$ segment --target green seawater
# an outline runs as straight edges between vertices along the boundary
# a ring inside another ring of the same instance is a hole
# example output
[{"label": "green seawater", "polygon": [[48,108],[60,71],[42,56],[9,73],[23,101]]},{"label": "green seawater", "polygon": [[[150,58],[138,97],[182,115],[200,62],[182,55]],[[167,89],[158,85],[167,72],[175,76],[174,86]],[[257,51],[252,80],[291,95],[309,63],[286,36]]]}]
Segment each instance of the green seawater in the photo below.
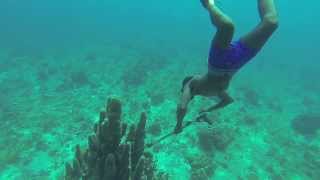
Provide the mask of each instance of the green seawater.
[{"label": "green seawater", "polygon": [[[172,131],[176,122],[176,108],[183,78],[188,75],[205,73],[207,69],[207,59],[211,41],[216,30],[211,24],[208,15],[198,0],[188,1],[177,0],[147,1],[96,0],[92,1],[75,0],[63,1],[27,0],[29,1],[0,0],[0,180],[30,180],[63,179],[64,164],[74,158],[74,148],[76,144],[86,145],[94,123],[98,120],[99,111],[104,107],[108,97],[118,97],[123,103],[122,120],[128,123],[137,123],[140,112],[145,111],[148,117],[146,141],[151,142]],[[168,138],[149,150],[154,154],[158,171],[167,175],[169,180],[204,180],[209,179],[220,180],[320,180],[320,84],[319,80],[320,58],[320,15],[319,11],[320,1],[275,0],[279,16],[279,27],[258,55],[242,68],[233,78],[228,91],[235,100],[234,104],[208,115],[215,122],[211,127],[202,122],[191,126],[178,135]],[[256,0],[237,1],[227,0],[220,0],[218,6],[234,20],[236,32],[233,39],[237,39],[251,30],[260,22]],[[216,101],[196,96],[190,105],[186,121],[195,117],[200,109],[211,105]]]}]

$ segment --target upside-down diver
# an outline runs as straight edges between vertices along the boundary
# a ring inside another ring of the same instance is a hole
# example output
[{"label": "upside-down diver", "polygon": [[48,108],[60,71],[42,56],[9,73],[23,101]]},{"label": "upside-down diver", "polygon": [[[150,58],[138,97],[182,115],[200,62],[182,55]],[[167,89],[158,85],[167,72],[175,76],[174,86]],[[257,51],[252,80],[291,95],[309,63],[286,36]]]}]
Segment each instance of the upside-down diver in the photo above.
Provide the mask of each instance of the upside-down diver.
[{"label": "upside-down diver", "polygon": [[233,99],[227,92],[230,82],[235,73],[239,71],[245,64],[255,57],[278,27],[278,18],[274,2],[274,0],[258,0],[258,8],[261,21],[252,31],[236,40],[233,40],[233,38],[235,27],[231,19],[217,7],[214,0],[201,0],[201,2],[204,7],[209,13],[212,23],[217,29],[215,36],[213,38],[208,58],[208,72],[202,75],[189,76],[184,79],[182,85],[180,102],[178,104],[176,113],[177,123],[174,132],[178,133],[182,132],[182,124],[185,114],[186,116],[188,103],[197,95],[208,97],[217,96],[220,100],[220,102],[200,112],[201,114],[222,108],[232,103]]}]

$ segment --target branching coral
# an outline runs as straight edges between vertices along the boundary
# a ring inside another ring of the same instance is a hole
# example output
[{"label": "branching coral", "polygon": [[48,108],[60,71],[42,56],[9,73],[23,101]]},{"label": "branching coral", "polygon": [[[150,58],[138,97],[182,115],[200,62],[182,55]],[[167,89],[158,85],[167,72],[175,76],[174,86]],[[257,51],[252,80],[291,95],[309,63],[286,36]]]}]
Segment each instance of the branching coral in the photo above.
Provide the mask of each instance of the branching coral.
[{"label": "branching coral", "polygon": [[116,99],[108,99],[106,110],[100,113],[100,120],[94,127],[94,134],[88,137],[88,148],[82,151],[79,145],[76,147],[74,159],[72,165],[68,163],[66,165],[66,173],[65,180],[72,180],[85,179],[94,180],[132,180],[153,179],[155,169],[152,157],[152,154],[144,152],[145,127],[147,118],[145,113],[142,113],[140,120],[137,126],[131,125],[127,134],[126,131],[127,125],[121,122],[121,117],[122,109],[120,101]]}]

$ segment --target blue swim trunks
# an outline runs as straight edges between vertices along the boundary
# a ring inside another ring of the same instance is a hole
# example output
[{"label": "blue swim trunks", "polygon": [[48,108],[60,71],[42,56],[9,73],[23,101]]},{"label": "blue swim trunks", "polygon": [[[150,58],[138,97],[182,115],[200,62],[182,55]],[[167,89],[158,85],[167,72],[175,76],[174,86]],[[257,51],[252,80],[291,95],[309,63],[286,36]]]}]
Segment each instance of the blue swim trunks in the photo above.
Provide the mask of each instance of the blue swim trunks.
[{"label": "blue swim trunks", "polygon": [[219,75],[224,74],[228,74],[232,75],[237,72],[240,68],[252,59],[259,51],[259,49],[253,49],[248,47],[239,40],[231,42],[229,47],[225,49],[218,48],[213,46],[215,45],[211,45],[211,47],[208,60],[208,64],[209,74],[212,73]]}]

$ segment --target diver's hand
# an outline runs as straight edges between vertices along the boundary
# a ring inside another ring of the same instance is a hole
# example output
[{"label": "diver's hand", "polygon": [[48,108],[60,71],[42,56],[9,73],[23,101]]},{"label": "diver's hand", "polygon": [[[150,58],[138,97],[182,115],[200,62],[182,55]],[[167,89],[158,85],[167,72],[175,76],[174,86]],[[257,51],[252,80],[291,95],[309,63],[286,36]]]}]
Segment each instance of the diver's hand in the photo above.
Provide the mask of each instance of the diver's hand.
[{"label": "diver's hand", "polygon": [[179,105],[178,105],[176,113],[176,117],[177,123],[175,129],[174,128],[174,133],[178,134],[178,133],[182,132],[182,123],[187,111],[187,109],[185,108],[183,108]]},{"label": "diver's hand", "polygon": [[174,133],[177,134],[181,133],[183,129],[182,126],[183,125],[179,125],[177,124],[174,130]]}]

